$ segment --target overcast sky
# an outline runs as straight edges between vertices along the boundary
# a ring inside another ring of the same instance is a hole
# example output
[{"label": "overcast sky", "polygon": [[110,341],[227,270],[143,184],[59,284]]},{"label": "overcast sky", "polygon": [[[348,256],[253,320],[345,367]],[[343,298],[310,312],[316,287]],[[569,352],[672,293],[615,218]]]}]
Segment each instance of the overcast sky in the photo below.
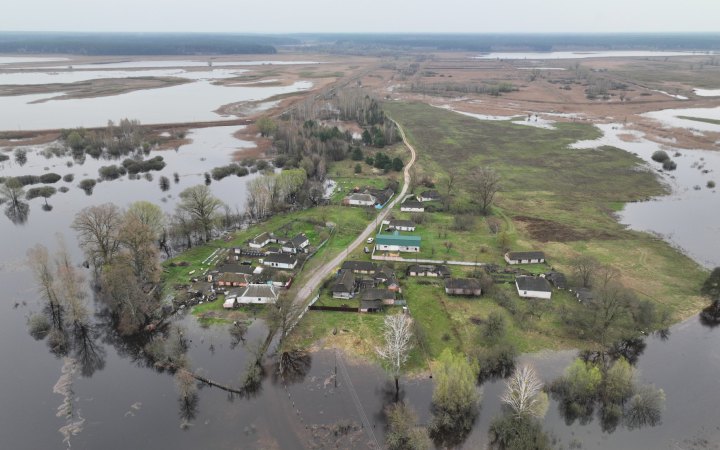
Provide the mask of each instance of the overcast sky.
[{"label": "overcast sky", "polygon": [[0,15],[0,31],[157,31],[282,33],[291,32],[614,32],[653,32],[720,31],[720,0],[403,0],[361,0],[353,2],[338,0],[15,0],[10,0]]}]

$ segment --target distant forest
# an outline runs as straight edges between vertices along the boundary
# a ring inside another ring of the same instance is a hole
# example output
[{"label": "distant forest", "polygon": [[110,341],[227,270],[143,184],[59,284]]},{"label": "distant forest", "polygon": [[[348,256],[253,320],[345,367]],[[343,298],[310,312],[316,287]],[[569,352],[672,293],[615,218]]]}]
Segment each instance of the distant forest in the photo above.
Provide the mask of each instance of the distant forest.
[{"label": "distant forest", "polygon": [[298,40],[288,37],[252,35],[168,33],[19,33],[6,32],[0,34],[0,53],[50,54],[109,55],[197,55],[220,54],[273,54],[277,52],[275,45],[298,44]]},{"label": "distant forest", "polygon": [[0,32],[0,53],[47,54],[56,53],[90,55],[199,55],[222,54],[275,54],[278,47],[304,51],[325,51],[335,53],[373,51],[394,51],[404,49],[450,50],[483,52],[500,51],[619,50],[698,50],[703,51],[720,50],[720,33],[676,33],[564,34],[386,34],[381,33],[261,35],[225,34],[217,33],[70,33]]},{"label": "distant forest", "polygon": [[631,33],[585,34],[555,33],[543,34],[539,33],[527,34],[518,33],[513,34],[385,34],[298,34],[292,36],[300,40],[314,42],[319,46],[334,47],[347,47],[388,48],[392,47],[485,52],[498,51],[547,51],[582,50],[720,50],[720,33]]}]

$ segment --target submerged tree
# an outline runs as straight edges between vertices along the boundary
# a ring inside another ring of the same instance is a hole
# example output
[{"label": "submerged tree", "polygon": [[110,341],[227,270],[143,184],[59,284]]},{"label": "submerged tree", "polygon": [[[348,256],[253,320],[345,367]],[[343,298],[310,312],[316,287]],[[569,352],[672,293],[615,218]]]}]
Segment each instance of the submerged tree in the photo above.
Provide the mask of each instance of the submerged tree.
[{"label": "submerged tree", "polygon": [[412,320],[405,314],[397,314],[385,316],[383,329],[384,335],[384,342],[383,346],[376,349],[376,351],[385,364],[387,370],[393,377],[395,382],[396,400],[399,394],[399,378],[403,368],[407,360],[412,347]]},{"label": "submerged tree", "polygon": [[471,430],[478,413],[478,408],[481,396],[476,387],[477,371],[464,355],[454,353],[449,349],[445,349],[438,359],[438,366],[434,373],[434,387],[432,399],[433,420],[430,426],[431,435],[437,444],[443,446],[456,446],[463,442]]},{"label": "submerged tree", "polygon": [[548,406],[548,400],[547,395],[542,391],[543,385],[532,367],[525,365],[515,370],[506,384],[506,389],[501,397],[501,401],[511,409],[516,416],[529,416],[537,418],[544,416]]},{"label": "submerged tree", "polygon": [[117,252],[119,246],[118,233],[122,216],[119,208],[110,202],[101,205],[86,207],[77,213],[71,227],[77,232],[81,247],[85,252],[89,260],[98,270],[104,263],[109,263]]},{"label": "submerged tree", "polygon": [[426,429],[416,425],[417,421],[417,416],[411,407],[402,402],[398,402],[387,406],[385,410],[385,415],[387,419],[387,429],[385,445],[388,450],[421,450],[430,449],[432,445]]},{"label": "submerged tree", "polygon": [[197,224],[199,229],[202,230],[204,239],[207,243],[211,239],[217,212],[222,207],[222,201],[213,196],[209,188],[204,185],[198,185],[188,188],[180,193],[180,202],[177,207],[177,209],[190,215]]}]

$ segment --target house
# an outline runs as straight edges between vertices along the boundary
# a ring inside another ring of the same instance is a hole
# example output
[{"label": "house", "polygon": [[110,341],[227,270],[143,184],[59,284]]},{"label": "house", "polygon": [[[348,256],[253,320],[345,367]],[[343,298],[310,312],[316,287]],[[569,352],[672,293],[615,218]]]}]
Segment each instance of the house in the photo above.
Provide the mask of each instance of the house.
[{"label": "house", "polygon": [[237,273],[225,272],[218,275],[216,282],[218,287],[234,287],[247,286],[249,283],[249,275],[245,274]]},{"label": "house", "polygon": [[396,293],[387,289],[371,288],[373,289],[368,289],[362,292],[361,301],[373,301],[378,300],[384,305],[394,305],[396,297]]},{"label": "house", "polygon": [[234,290],[228,293],[222,308],[229,309],[234,308],[241,304],[274,304],[277,300],[279,294],[274,286],[266,284],[250,284],[241,291],[237,290]]},{"label": "house", "polygon": [[274,304],[277,300],[279,294],[277,290],[273,285],[267,284],[249,284],[241,295],[237,297],[237,302],[241,304]]},{"label": "house", "polygon": [[524,276],[517,276],[515,282],[519,297],[527,298],[532,298],[551,299],[552,288],[546,279],[542,277]]},{"label": "house", "polygon": [[353,193],[343,199],[343,204],[351,206],[374,206],[377,201],[375,197],[369,194],[361,193]]},{"label": "house", "polygon": [[563,273],[559,272],[550,272],[545,275],[545,278],[553,285],[558,289],[567,289],[567,282],[566,277]]},{"label": "house", "polygon": [[545,256],[543,252],[535,251],[530,252],[509,252],[505,254],[505,259],[507,263],[512,265],[517,264],[545,263]]},{"label": "house", "polygon": [[337,276],[334,284],[332,288],[333,298],[351,299],[355,293],[355,286],[356,282],[354,274],[351,270],[341,270]]},{"label": "house", "polygon": [[394,191],[388,188],[383,190],[375,189],[368,189],[364,192],[371,195],[376,198],[376,204],[380,206],[384,206],[390,199],[394,195]]},{"label": "house", "polygon": [[415,223],[409,220],[404,220],[392,219],[387,222],[388,227],[398,231],[415,231],[416,227]]},{"label": "house", "polygon": [[441,277],[445,278],[450,276],[450,270],[446,266],[442,265],[410,265],[407,269],[407,275],[415,277],[419,276],[424,277]]},{"label": "house", "polygon": [[420,202],[412,200],[405,200],[401,205],[401,211],[406,212],[424,212],[426,207]]},{"label": "house", "polygon": [[381,251],[417,252],[420,252],[421,236],[405,235],[400,235],[396,232],[393,234],[378,234],[375,239],[376,250]]},{"label": "house", "polygon": [[374,312],[381,311],[383,305],[381,300],[361,300],[360,303],[359,312]]},{"label": "house", "polygon": [[584,303],[591,302],[594,300],[594,295],[593,293],[590,289],[586,288],[579,288],[575,290],[575,295],[578,300],[579,301]]},{"label": "house", "polygon": [[479,281],[475,279],[461,278],[447,278],[445,281],[445,292],[450,295],[456,295],[479,296],[482,294],[482,290]]},{"label": "house", "polygon": [[248,244],[250,248],[258,249],[262,248],[269,243],[277,241],[269,232],[264,232],[250,240]]},{"label": "house", "polygon": [[262,272],[263,268],[261,267],[253,267],[249,265],[230,263],[226,263],[217,266],[216,269],[219,274],[226,273],[232,273],[249,275],[256,274]]},{"label": "house", "polygon": [[421,202],[437,201],[441,200],[441,196],[437,190],[427,190],[416,196],[418,201]]},{"label": "house", "polygon": [[374,283],[375,285],[380,284],[385,284],[387,287],[387,289],[393,292],[400,292],[400,287],[395,273],[390,267],[382,265],[384,266],[379,266],[373,277]]},{"label": "house", "polygon": [[298,253],[303,251],[309,244],[309,239],[302,233],[289,240],[282,244],[282,251],[288,253]]},{"label": "house", "polygon": [[372,274],[376,271],[376,267],[375,263],[368,261],[344,261],[340,269],[349,270],[356,274]]},{"label": "house", "polygon": [[267,256],[262,260],[262,264],[266,266],[277,268],[290,269],[294,269],[296,266],[298,261],[296,257],[290,254],[272,254]]}]

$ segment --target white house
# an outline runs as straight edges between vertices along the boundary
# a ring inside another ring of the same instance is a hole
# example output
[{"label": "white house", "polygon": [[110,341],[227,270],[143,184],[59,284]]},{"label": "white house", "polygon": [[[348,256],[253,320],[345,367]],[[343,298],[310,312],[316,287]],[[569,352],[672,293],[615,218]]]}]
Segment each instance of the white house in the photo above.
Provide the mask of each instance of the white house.
[{"label": "white house", "polygon": [[249,247],[257,249],[263,248],[266,244],[277,241],[267,232],[263,232],[248,242]]},{"label": "white house", "polygon": [[227,309],[236,307],[240,304],[274,304],[277,300],[278,296],[278,292],[274,286],[267,284],[250,284],[241,293],[235,292],[227,295],[223,307]]},{"label": "white house", "polygon": [[413,200],[407,200],[401,204],[401,211],[406,212],[424,212],[425,208],[423,204],[417,201]]},{"label": "white house", "polygon": [[309,240],[304,234],[300,234],[282,244],[282,251],[288,253],[298,253],[303,251],[309,244]]},{"label": "white house", "polygon": [[552,290],[550,285],[545,278],[528,276],[518,276],[516,279],[516,287],[519,297],[530,298],[551,299]]},{"label": "white house", "polygon": [[377,201],[375,197],[369,194],[361,193],[354,193],[344,198],[344,204],[352,206],[374,206]]},{"label": "white house", "polygon": [[274,254],[266,256],[262,261],[262,264],[266,266],[277,268],[290,269],[294,269],[297,264],[297,258],[290,254]]},{"label": "white house", "polygon": [[505,259],[507,263],[512,265],[517,264],[545,263],[545,256],[543,252],[535,251],[530,252],[509,252],[505,254]]}]

